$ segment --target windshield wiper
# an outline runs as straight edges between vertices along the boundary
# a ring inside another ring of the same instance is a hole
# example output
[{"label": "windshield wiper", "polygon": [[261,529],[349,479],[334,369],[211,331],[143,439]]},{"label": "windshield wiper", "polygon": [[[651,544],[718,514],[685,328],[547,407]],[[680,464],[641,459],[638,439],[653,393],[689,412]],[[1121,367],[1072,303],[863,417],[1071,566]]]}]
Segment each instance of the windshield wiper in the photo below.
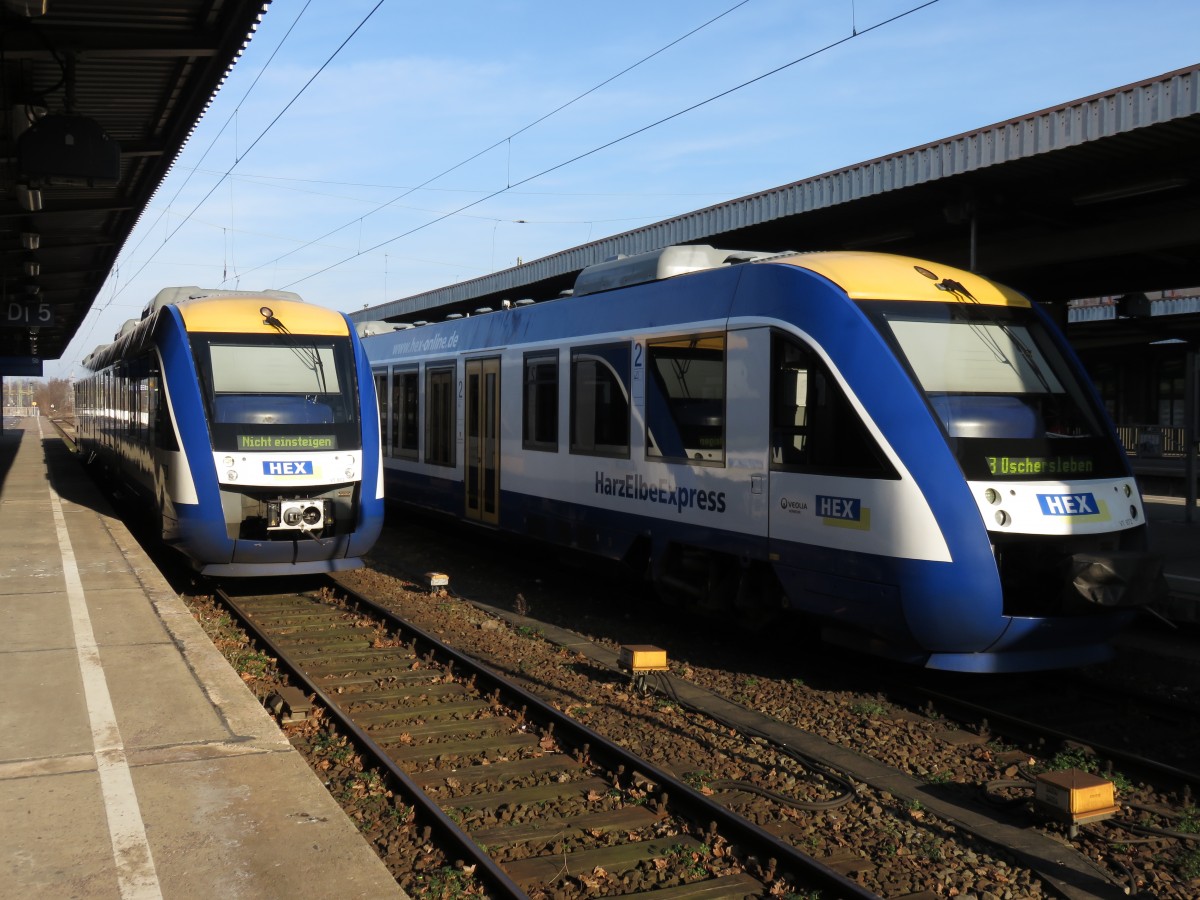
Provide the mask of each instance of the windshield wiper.
[{"label": "windshield wiper", "polygon": [[[1026,365],[1039,381],[1046,392],[1052,394],[1053,390],[1050,381],[1038,363],[1034,353],[1006,322],[987,310],[986,305],[981,303],[966,287],[956,280],[945,278],[934,285],[940,290],[953,294],[962,302],[968,302],[983,310],[992,325],[1000,329],[1024,359]],[[997,360],[1010,367],[1020,376],[1020,371],[996,340],[978,327],[973,319],[969,324],[972,330],[984,345],[990,349]]]},{"label": "windshield wiper", "polygon": [[269,325],[289,340],[289,347],[292,352],[306,369],[313,373],[317,384],[317,394],[323,394],[328,393],[326,376],[322,359],[319,350],[315,344],[303,345],[297,335],[293,334],[274,314],[264,318],[264,323]]}]

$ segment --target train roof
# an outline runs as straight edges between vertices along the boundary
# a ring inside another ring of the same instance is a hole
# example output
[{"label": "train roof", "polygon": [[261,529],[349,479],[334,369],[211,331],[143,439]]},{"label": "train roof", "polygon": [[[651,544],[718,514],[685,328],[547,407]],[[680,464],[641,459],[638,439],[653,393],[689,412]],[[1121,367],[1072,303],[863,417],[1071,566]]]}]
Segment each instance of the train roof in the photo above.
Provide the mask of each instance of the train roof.
[{"label": "train roof", "polygon": [[600,292],[676,276],[770,257],[777,254],[748,251],[723,250],[707,245],[676,245],[645,253],[629,256],[621,255],[583,269],[576,278],[572,295],[578,296]]},{"label": "train roof", "polygon": [[274,290],[248,291],[200,288],[196,286],[163,287],[143,310],[141,318],[145,319],[164,306],[175,305],[192,300],[212,298],[254,298],[287,300],[295,302],[303,302],[303,298],[295,292]]},{"label": "train roof", "polygon": [[828,251],[776,256],[769,261],[798,266],[821,275],[840,287],[853,300],[891,300],[921,302],[959,302],[973,304],[1030,307],[1030,301],[1019,292],[974,273],[951,266],[905,256],[861,251]]},{"label": "train roof", "polygon": [[164,288],[145,306],[140,319],[127,320],[109,344],[98,346],[83,361],[83,365],[92,370],[98,370],[140,349],[150,338],[157,315],[164,307],[177,307],[188,331],[234,334],[278,334],[284,332],[297,335],[348,336],[351,330],[343,313],[305,303],[300,295],[293,292],[273,290],[247,291],[199,288],[195,286]]},{"label": "train roof", "polygon": [[577,276],[573,296],[586,295],[712,269],[741,264],[786,264],[812,271],[837,285],[855,300],[894,300],[920,302],[959,302],[1003,306],[1029,306],[1030,302],[1020,293],[977,274],[953,267],[905,256],[864,251],[760,252],[716,249],[708,245],[677,245],[643,254],[618,257],[586,268]]},{"label": "train roof", "polygon": [[255,334],[277,334],[283,332],[299,335],[345,336],[351,332],[346,319],[340,312],[291,299],[258,293],[249,293],[244,295],[230,295],[226,294],[186,299],[176,304],[188,332]]}]

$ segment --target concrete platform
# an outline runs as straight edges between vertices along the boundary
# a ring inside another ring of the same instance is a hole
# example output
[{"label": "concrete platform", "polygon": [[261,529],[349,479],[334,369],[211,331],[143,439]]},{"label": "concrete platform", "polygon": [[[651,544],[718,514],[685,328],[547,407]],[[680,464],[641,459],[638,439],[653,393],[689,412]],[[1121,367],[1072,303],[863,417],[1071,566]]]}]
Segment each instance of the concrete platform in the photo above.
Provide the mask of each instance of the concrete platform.
[{"label": "concrete platform", "polygon": [[124,898],[405,897],[382,863],[219,653],[125,528],[49,424],[33,418],[0,433],[0,793],[4,857],[0,864],[0,898]]}]

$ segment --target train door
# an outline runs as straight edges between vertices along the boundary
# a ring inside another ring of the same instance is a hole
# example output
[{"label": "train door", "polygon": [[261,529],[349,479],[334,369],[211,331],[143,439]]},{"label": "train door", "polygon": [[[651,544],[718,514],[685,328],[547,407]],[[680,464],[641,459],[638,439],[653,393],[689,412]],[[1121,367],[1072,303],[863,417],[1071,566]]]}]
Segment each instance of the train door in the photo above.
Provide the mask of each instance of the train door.
[{"label": "train door", "polygon": [[381,450],[384,456],[388,456],[391,445],[388,428],[390,419],[388,412],[389,407],[388,380],[388,373],[386,368],[381,368],[373,371],[373,376],[376,392],[377,408],[380,424]]},{"label": "train door", "polygon": [[500,393],[500,358],[466,360],[466,389],[465,508],[465,517],[491,524],[498,524],[499,475]]},{"label": "train door", "polygon": [[[896,538],[872,521],[872,510],[895,510],[900,502],[892,487],[900,478],[839,383],[818,353],[798,337],[776,333],[771,346],[770,552],[778,570],[805,570],[804,584],[824,583],[829,593],[836,579],[843,579],[847,558],[842,552],[871,553],[895,544]],[[793,606],[805,607],[809,599],[791,595]]]}]

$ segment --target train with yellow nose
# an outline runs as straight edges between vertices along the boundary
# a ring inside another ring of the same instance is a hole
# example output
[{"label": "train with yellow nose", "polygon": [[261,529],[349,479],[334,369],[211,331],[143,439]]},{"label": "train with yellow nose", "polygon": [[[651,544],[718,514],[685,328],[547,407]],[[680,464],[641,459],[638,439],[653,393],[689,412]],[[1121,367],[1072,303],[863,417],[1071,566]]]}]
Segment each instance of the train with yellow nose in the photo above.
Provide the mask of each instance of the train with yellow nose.
[{"label": "train with yellow nose", "polygon": [[82,457],[153,520],[163,542],[178,551],[203,575],[237,577],[330,572],[357,567],[380,533],[383,519],[382,475],[376,397],[368,363],[355,329],[344,314],[304,302],[298,294],[280,291],[239,291],[180,287],[161,290],[138,319],[127,322],[111,343],[96,348],[83,362],[90,373],[75,382],[76,434]]},{"label": "train with yellow nose", "polygon": [[864,252],[761,253],[684,245],[598,263],[580,272],[571,294],[400,330],[388,323],[363,341],[379,386],[387,496],[475,524],[626,561],[672,599],[743,621],[794,613],[816,622],[829,640],[931,668],[980,672],[1028,670],[1080,665],[1106,658],[1109,639],[1132,620],[1161,583],[1160,569],[1147,551],[1145,509],[1123,448],[1084,370],[1048,316],[1022,294],[975,274],[930,261]]}]

